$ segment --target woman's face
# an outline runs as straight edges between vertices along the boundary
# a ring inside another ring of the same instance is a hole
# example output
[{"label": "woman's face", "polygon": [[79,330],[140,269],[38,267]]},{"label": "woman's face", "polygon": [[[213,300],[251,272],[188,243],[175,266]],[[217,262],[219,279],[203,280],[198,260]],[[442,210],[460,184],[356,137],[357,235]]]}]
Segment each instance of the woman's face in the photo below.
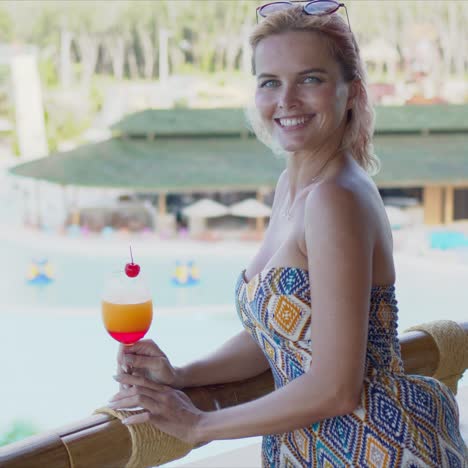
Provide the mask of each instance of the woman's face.
[{"label": "woman's face", "polygon": [[263,38],[257,45],[255,52],[255,63],[257,82],[255,101],[263,121],[272,135],[286,151],[295,152],[300,150],[317,148],[329,140],[337,137],[336,132],[346,115],[346,110],[350,107],[349,84],[344,82],[339,65],[331,55],[323,37],[313,32],[292,31]]}]

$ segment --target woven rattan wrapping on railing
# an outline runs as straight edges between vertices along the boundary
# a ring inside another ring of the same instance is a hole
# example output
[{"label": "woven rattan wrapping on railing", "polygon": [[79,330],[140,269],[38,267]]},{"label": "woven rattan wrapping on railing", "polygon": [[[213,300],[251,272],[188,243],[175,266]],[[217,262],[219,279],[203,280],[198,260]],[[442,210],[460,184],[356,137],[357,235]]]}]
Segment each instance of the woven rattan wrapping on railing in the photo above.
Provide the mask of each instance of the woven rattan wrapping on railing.
[{"label": "woven rattan wrapping on railing", "polygon": [[[181,458],[190,452],[194,447],[190,445],[162,432],[153,425],[149,423],[142,423],[128,426],[132,441],[132,454],[125,468],[144,468],[156,466]],[[132,411],[115,410],[105,407],[95,411],[95,413],[102,413],[111,415],[121,420],[144,410]]]},{"label": "woven rattan wrapping on railing", "polygon": [[448,320],[439,320],[433,322],[417,325],[409,328],[404,332],[417,331],[421,331],[427,333],[434,339],[439,351],[439,364],[433,376],[445,384],[456,394],[458,381],[468,367],[468,338],[463,329],[458,323]]}]

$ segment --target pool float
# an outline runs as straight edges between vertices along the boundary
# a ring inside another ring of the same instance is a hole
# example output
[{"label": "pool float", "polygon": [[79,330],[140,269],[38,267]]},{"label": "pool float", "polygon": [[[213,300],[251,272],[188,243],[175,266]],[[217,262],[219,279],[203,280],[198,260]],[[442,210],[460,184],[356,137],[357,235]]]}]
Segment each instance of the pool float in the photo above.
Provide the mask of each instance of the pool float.
[{"label": "pool float", "polygon": [[194,286],[200,282],[200,273],[198,268],[192,260],[186,264],[184,264],[178,261],[176,264],[175,270],[171,281],[173,285],[179,287]]},{"label": "pool float", "polygon": [[28,268],[26,276],[26,280],[28,284],[33,285],[39,286],[46,285],[54,281],[54,271],[52,265],[46,260],[40,260],[38,261],[32,261]]}]

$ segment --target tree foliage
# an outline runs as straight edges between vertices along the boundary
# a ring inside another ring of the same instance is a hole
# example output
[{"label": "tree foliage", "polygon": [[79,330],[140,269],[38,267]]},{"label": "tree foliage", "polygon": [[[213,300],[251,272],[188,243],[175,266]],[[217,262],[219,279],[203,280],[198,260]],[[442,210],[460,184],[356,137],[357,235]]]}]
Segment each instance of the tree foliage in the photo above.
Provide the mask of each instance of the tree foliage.
[{"label": "tree foliage", "polygon": [[[94,73],[108,74],[120,79],[126,78],[154,79],[159,75],[162,31],[168,31],[168,63],[172,74],[188,68],[202,72],[224,71],[231,72],[241,69],[247,62],[241,58],[246,51],[244,36],[255,22],[255,7],[261,3],[255,0],[103,0],[90,2],[75,0],[64,1],[36,0],[13,1],[5,0],[0,6],[0,41],[28,42],[38,45],[42,54],[50,59],[62,84],[75,79],[87,85]],[[347,7],[353,31],[358,35],[361,46],[381,37],[397,49],[403,62],[419,26],[424,29],[437,46],[445,72],[462,76],[468,72],[468,30],[465,26],[468,21],[468,2],[451,0],[418,0],[396,1],[348,0]],[[73,64],[79,64],[79,73],[75,77]]]}]

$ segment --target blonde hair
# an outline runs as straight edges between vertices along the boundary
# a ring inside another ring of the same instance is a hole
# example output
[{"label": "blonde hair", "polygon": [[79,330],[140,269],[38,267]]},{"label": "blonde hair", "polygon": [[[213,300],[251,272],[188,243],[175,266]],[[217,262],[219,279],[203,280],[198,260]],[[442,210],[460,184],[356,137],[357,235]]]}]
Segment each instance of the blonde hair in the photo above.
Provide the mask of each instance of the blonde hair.
[{"label": "blonde hair", "polygon": [[[269,36],[290,31],[301,31],[318,33],[325,39],[331,53],[340,66],[346,82],[358,81],[359,91],[353,102],[353,107],[348,111],[347,122],[341,148],[343,150],[349,150],[360,166],[370,173],[377,173],[380,167],[379,159],[373,152],[372,136],[374,129],[374,111],[369,96],[367,86],[367,76],[354,35],[350,30],[348,25],[339,14],[320,15],[308,15],[304,13],[301,6],[295,6],[276,12],[263,19],[255,28],[250,37],[250,44],[252,48],[252,71],[255,76],[255,49],[259,42]],[[269,131],[261,120],[259,113],[255,108],[251,107],[246,110],[247,118],[258,139],[269,147],[276,153],[285,153],[274,140]]]}]

